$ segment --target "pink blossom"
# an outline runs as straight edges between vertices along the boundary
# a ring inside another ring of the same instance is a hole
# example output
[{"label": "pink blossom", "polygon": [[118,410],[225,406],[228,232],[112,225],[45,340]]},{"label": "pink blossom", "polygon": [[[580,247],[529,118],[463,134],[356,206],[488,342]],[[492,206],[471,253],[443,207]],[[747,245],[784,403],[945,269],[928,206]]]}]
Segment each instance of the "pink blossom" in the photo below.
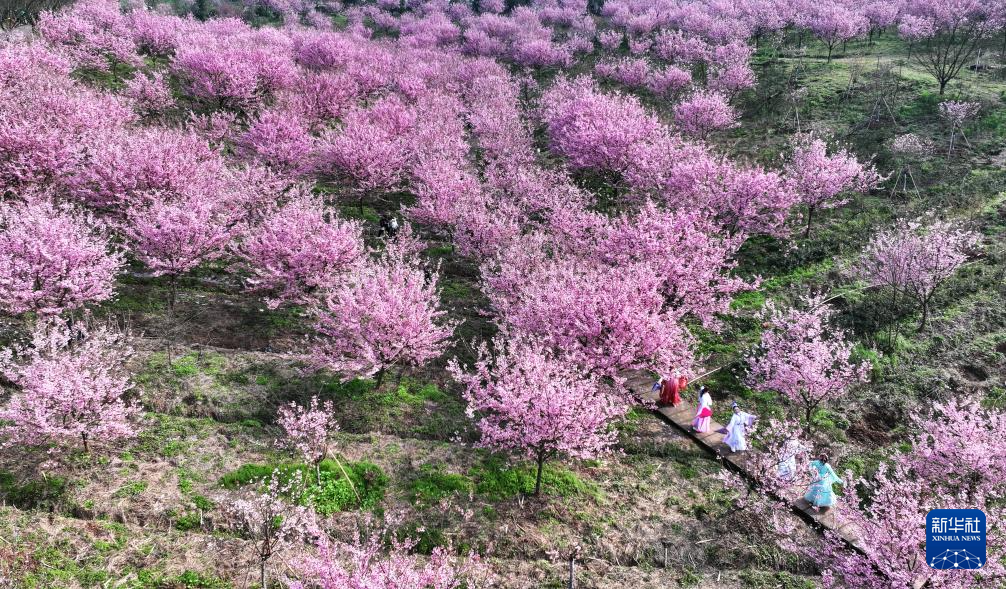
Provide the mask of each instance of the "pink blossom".
[{"label": "pink blossom", "polygon": [[449,367],[454,378],[464,384],[469,418],[477,417],[482,447],[519,453],[535,460],[538,467],[535,494],[540,493],[542,465],[559,454],[580,458],[591,458],[605,451],[614,443],[616,432],[608,428],[612,421],[627,411],[626,399],[616,394],[595,375],[584,375],[578,367],[551,353],[533,337],[501,336],[494,341],[495,356],[490,360],[487,347],[483,344],[472,374],[464,370],[453,359]]},{"label": "pink blossom", "polygon": [[777,391],[803,411],[807,431],[812,428],[814,413],[822,404],[842,397],[854,383],[866,381],[870,365],[866,362],[856,363],[851,360],[853,344],[847,340],[844,330],[828,327],[835,313],[820,297],[810,297],[803,301],[803,308],[782,309],[769,300],[761,318],[766,324],[757,353],[748,358],[748,383],[757,390]]},{"label": "pink blossom", "polygon": [[127,82],[124,94],[135,102],[136,108],[141,115],[152,116],[160,113],[171,107],[174,103],[174,99],[162,73],[156,72],[150,78],[140,72]]},{"label": "pink blossom", "polygon": [[317,396],[312,396],[309,406],[303,406],[292,403],[280,407],[278,411],[278,422],[286,435],[280,442],[283,446],[297,451],[306,463],[316,465],[324,459],[328,451],[328,436],[339,428],[334,417],[334,408],[331,401],[319,402]]},{"label": "pink blossom", "polygon": [[235,249],[242,260],[242,266],[250,273],[249,284],[253,290],[268,293],[267,304],[273,308],[285,303],[304,304],[320,291],[333,288],[338,285],[345,273],[353,269],[363,260],[364,254],[362,228],[359,223],[341,220],[330,211],[326,211],[320,198],[310,195],[310,187],[303,187],[286,204],[266,214],[260,223],[248,230]]},{"label": "pink blossom", "polygon": [[330,291],[314,307],[315,329],[318,334],[311,357],[318,366],[330,368],[350,376],[368,376],[376,374],[379,385],[387,369],[396,366],[419,366],[441,354],[454,330],[454,324],[445,320],[446,312],[439,309],[436,272],[427,277],[424,268],[414,262],[398,259],[383,259],[360,268]]},{"label": "pink blossom", "polygon": [[863,253],[858,265],[858,273],[872,285],[885,286],[904,293],[913,298],[919,303],[922,313],[920,329],[925,326],[931,301],[937,289],[952,276],[967,258],[967,253],[976,246],[980,238],[977,233],[962,229],[952,222],[939,221],[926,223],[902,221],[891,229],[879,232],[870,242]]},{"label": "pink blossom", "polygon": [[139,415],[139,407],[122,398],[133,386],[123,368],[133,352],[125,343],[126,335],[107,327],[93,327],[84,322],[78,322],[72,327],[60,320],[39,323],[34,332],[32,346],[0,352],[0,372],[20,389],[0,411],[3,433],[7,444],[33,446],[53,444],[64,447],[81,441],[86,452],[91,442],[112,442],[137,435],[134,422]]},{"label": "pink blossom", "polygon": [[697,92],[674,107],[674,118],[677,125],[684,133],[699,137],[706,137],[710,132],[729,128],[737,125],[737,114],[723,95],[712,92]]},{"label": "pink blossom", "polygon": [[112,249],[103,226],[90,215],[77,211],[66,205],[57,205],[43,197],[32,197],[25,204],[9,200],[0,206],[0,310],[15,315],[31,312],[46,316],[80,308],[87,304],[108,300],[113,296],[116,276],[124,268],[123,254]]}]

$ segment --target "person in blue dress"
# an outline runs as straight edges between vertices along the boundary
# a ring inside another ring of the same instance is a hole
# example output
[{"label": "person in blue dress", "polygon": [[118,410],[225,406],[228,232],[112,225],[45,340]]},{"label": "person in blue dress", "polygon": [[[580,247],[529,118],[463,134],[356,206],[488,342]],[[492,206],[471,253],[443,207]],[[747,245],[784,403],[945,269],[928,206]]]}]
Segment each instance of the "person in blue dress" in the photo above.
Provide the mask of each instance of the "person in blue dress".
[{"label": "person in blue dress", "polygon": [[845,482],[838,476],[828,462],[828,456],[822,453],[817,460],[811,461],[810,466],[814,479],[805,496],[805,500],[817,509],[824,508],[829,508],[835,505],[836,500],[832,485],[836,483],[844,486]]}]

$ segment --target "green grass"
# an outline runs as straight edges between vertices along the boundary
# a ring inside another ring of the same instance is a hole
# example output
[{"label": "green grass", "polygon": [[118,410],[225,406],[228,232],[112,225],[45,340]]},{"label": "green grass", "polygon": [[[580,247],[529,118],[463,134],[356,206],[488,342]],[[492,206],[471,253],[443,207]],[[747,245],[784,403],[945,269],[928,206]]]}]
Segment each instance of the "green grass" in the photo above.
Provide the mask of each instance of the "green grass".
[{"label": "green grass", "polygon": [[384,500],[389,477],[377,466],[369,462],[342,462],[346,475],[334,460],[326,459],[320,463],[321,480],[319,484],[313,466],[300,463],[247,464],[220,478],[220,485],[228,489],[235,489],[252,484],[261,484],[269,479],[275,470],[283,483],[288,483],[300,472],[303,487],[291,490],[289,498],[298,504],[312,506],[319,514],[328,515],[338,512],[360,509],[374,509]]},{"label": "green grass", "polygon": [[410,482],[408,486],[410,501],[414,504],[432,505],[447,497],[458,495],[465,496],[473,490],[473,484],[470,477],[460,474],[445,472],[443,465],[435,465],[427,464],[420,467],[419,476]]},{"label": "green grass", "polygon": [[66,495],[69,486],[67,479],[59,477],[43,477],[19,483],[17,479],[12,473],[5,471],[0,471],[0,496],[6,502],[22,509],[51,509],[62,502]]},{"label": "green grass", "polygon": [[[510,466],[500,457],[491,456],[469,471],[469,475],[475,484],[475,493],[491,501],[498,501],[534,493],[536,470],[534,465],[525,464]],[[575,473],[547,462],[542,472],[542,494],[561,497],[583,496],[600,497],[600,492],[595,486],[580,479]]]},{"label": "green grass", "polygon": [[145,491],[148,485],[147,481],[133,481],[124,485],[114,492],[112,496],[115,498],[133,497],[141,494]]},{"label": "green grass", "polygon": [[817,586],[812,580],[797,577],[785,571],[777,571],[745,570],[740,573],[739,577],[742,586],[746,589],[815,589]]}]

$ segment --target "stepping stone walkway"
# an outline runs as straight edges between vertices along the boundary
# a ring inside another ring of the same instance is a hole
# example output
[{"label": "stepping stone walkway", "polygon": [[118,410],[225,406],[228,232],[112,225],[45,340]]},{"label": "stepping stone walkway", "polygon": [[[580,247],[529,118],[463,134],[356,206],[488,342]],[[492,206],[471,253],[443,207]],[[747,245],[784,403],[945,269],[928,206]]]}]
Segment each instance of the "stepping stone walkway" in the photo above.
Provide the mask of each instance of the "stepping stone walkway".
[{"label": "stepping stone walkway", "polygon": [[[667,423],[679,429],[704,449],[722,459],[727,467],[750,479],[756,478],[744,467],[750,452],[733,453],[724,442],[725,434],[719,432],[726,426],[712,420],[710,431],[706,433],[694,432],[691,427],[695,414],[697,402],[689,395],[683,397],[683,402],[675,407],[659,407],[651,411]],[[861,531],[850,522],[842,522],[835,507],[819,512],[802,498],[790,505],[793,511],[819,531],[829,530],[834,532],[856,551],[865,554],[861,541]],[[628,385],[641,398],[656,403],[659,398],[659,393],[651,390],[653,379],[642,375],[628,379]],[[920,589],[926,585],[929,576],[928,568],[921,562],[922,574],[913,584],[914,589]],[[689,387],[689,393],[695,391],[697,387]]]}]

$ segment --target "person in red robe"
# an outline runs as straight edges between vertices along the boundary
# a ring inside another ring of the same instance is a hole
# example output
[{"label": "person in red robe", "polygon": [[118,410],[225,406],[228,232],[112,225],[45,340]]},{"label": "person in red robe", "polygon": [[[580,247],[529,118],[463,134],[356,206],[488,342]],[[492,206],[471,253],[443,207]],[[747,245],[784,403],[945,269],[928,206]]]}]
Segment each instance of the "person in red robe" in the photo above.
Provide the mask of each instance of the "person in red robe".
[{"label": "person in red robe", "polygon": [[659,401],[661,405],[666,406],[666,405],[675,406],[681,402],[680,391],[680,384],[682,377],[665,377],[661,382],[661,392]]}]

